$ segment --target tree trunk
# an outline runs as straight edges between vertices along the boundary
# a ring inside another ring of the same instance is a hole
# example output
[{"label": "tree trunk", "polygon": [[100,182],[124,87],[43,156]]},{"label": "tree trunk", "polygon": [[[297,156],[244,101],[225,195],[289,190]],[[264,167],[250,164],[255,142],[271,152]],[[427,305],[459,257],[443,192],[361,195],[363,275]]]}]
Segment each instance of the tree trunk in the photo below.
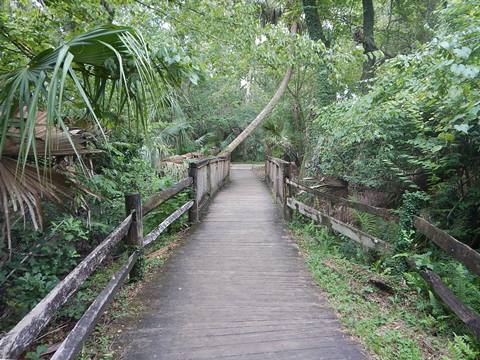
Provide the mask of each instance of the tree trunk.
[{"label": "tree trunk", "polygon": [[283,79],[274,95],[268,103],[263,109],[249,125],[227,146],[224,150],[221,155],[224,156],[230,155],[266,118],[273,110],[285,92],[289,81],[293,72],[293,66],[289,66],[285,74]]},{"label": "tree trunk", "polygon": [[[263,109],[256,117],[234,140],[222,151],[221,156],[230,156],[233,151],[260,125],[273,110],[287,89],[288,84],[290,79],[293,72],[293,67],[291,64],[287,69],[283,79],[274,95],[268,103]],[[291,27],[291,34],[295,34],[297,31],[297,25],[295,22]]]},{"label": "tree trunk", "polygon": [[363,65],[362,80],[366,80],[371,79],[374,75],[374,67],[376,60],[376,56],[372,53],[379,48],[375,45],[374,36],[374,11],[373,0],[362,0],[363,10],[363,44],[364,52],[367,56],[367,58]]},{"label": "tree trunk", "polygon": [[329,48],[331,43],[327,40],[323,31],[322,24],[317,9],[316,0],[303,0],[303,11],[305,15],[305,19],[308,30],[309,36],[312,40],[317,41],[321,40],[324,43],[325,47]]},{"label": "tree trunk", "polygon": [[[317,0],[302,0],[302,6],[305,17],[305,21],[307,26],[310,39],[314,41],[322,41],[326,48],[330,47],[330,42],[326,37],[322,27],[322,23],[317,8]],[[330,76],[330,71],[324,64],[317,66],[316,76],[318,84],[316,95],[319,106],[328,106],[335,98],[335,92],[331,85],[329,80]]]}]

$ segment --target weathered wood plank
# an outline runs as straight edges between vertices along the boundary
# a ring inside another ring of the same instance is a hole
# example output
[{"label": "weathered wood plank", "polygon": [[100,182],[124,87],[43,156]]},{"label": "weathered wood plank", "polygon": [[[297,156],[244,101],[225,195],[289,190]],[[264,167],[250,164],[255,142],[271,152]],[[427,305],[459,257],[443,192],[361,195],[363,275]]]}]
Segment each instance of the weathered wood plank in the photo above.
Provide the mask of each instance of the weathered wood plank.
[{"label": "weathered wood plank", "polygon": [[352,226],[342,222],[296,200],[292,198],[287,198],[287,206],[316,221],[321,224],[329,227],[333,230],[359,243],[368,248],[383,252],[387,252],[389,248],[388,244],[382,240],[368,234]]},{"label": "weathered wood plank", "polygon": [[0,358],[16,358],[27,348],[40,333],[43,328],[47,325],[59,307],[65,303],[78,289],[85,280],[105,258],[113,249],[116,244],[127,234],[132,220],[132,215],[129,215],[123,222],[78,265],[59,283],[9,332],[0,340]]},{"label": "weathered wood plank", "polygon": [[300,254],[294,248],[295,241],[284,233],[283,224],[278,218],[279,213],[272,201],[268,190],[247,167],[234,164],[232,168],[232,180],[227,189],[219,192],[211,204],[205,221],[188,233],[189,240],[170,259],[166,271],[158,273],[146,287],[139,299],[149,310],[129,324],[130,331],[123,331],[118,343],[122,349],[122,359],[133,360],[160,358],[165,359],[291,359],[312,360],[339,359],[362,360],[367,358],[361,351],[360,346],[344,335],[334,313],[329,309],[323,296],[306,271]]},{"label": "weathered wood plank", "polygon": [[419,217],[414,217],[414,225],[417,230],[445,251],[463,264],[475,274],[480,275],[480,253],[471,248],[467,245],[459,241],[444,231],[439,229],[424,219]]},{"label": "weathered wood plank", "polygon": [[193,200],[186,203],[175,211],[154,229],[149,234],[144,237],[143,245],[145,246],[153,241],[170,225],[182,215],[189,209],[193,206],[194,202]]},{"label": "weathered wood plank", "polygon": [[398,216],[392,213],[392,211],[388,209],[380,208],[358,202],[335,196],[306,186],[294,181],[287,179],[286,182],[290,185],[304,191],[319,197],[342,204],[348,207],[381,217],[387,220],[398,222]]},{"label": "weathered wood plank", "polygon": [[142,208],[143,210],[143,215],[145,215],[163,203],[183,190],[189,186],[193,183],[193,177],[187,177],[169,188],[165,190],[151,196],[145,203]]},{"label": "weathered wood plank", "polygon": [[443,282],[439,276],[432,271],[427,269],[421,269],[420,273],[422,277],[431,287],[434,292],[466,325],[479,340],[480,338],[480,316],[473,311],[461,302]]},{"label": "weathered wood plank", "polygon": [[122,284],[132,268],[136,260],[139,255],[139,251],[135,251],[129,258],[126,264],[118,271],[113,275],[110,281],[97,297],[59,347],[51,358],[51,360],[66,360],[75,359],[77,354],[81,350],[84,343],[102,314],[105,308],[113,298],[118,289]]},{"label": "weathered wood plank", "polygon": [[280,166],[283,164],[289,164],[289,162],[282,159],[272,157],[268,156],[266,157],[268,162],[269,161],[276,164]]}]

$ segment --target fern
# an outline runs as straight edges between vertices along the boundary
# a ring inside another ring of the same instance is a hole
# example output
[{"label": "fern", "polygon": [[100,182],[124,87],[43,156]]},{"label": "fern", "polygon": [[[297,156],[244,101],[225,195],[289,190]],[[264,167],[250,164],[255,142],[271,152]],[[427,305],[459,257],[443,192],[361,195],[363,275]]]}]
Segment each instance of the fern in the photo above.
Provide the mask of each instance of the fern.
[{"label": "fern", "polygon": [[369,234],[375,235],[376,236],[380,231],[375,216],[370,214],[354,210],[353,209],[353,214],[358,222],[361,230]]},{"label": "fern", "polygon": [[459,336],[455,334],[454,340],[448,344],[449,349],[451,352],[455,360],[473,360],[478,359],[480,352],[474,350],[472,344],[473,346],[473,340],[467,335]]}]

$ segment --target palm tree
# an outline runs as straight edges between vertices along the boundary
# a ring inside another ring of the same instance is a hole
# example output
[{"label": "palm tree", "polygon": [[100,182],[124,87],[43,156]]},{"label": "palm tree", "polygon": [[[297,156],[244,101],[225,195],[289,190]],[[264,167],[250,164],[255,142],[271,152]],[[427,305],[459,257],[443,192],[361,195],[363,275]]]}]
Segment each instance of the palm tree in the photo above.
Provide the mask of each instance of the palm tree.
[{"label": "palm tree", "polygon": [[17,69],[0,75],[0,202],[9,246],[11,250],[10,227],[10,208],[24,216],[28,214],[35,227],[41,227],[40,197],[44,196],[57,201],[65,194],[65,178],[55,173],[52,166],[52,157],[62,155],[75,155],[82,164],[81,153],[86,151],[81,134],[75,133],[70,129],[79,119],[65,118],[65,111],[75,109],[83,125],[88,124],[105,139],[103,121],[116,126],[127,123],[133,131],[144,131],[150,118],[160,109],[171,104],[174,99],[174,86],[178,84],[181,72],[170,70],[160,57],[152,56],[150,50],[140,34],[132,28],[107,25],[79,35],[55,49],[48,49],[33,57],[28,64]]}]

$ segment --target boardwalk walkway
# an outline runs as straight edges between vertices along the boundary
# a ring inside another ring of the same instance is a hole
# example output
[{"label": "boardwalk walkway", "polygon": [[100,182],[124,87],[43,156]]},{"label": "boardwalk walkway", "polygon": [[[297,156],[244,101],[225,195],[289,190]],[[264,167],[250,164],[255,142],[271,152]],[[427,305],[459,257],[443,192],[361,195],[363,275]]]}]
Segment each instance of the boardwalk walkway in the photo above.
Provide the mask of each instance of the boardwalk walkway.
[{"label": "boardwalk walkway", "polygon": [[364,359],[361,349],[343,334],[333,313],[329,310],[318,289],[313,283],[294,242],[284,231],[280,213],[274,204],[267,188],[254,175],[250,167],[232,167],[230,184],[216,196],[205,218],[191,233],[185,244],[170,259],[165,272],[160,275],[157,281],[147,287],[143,295],[148,312],[136,323],[131,326],[124,335],[125,359],[259,359]]}]

